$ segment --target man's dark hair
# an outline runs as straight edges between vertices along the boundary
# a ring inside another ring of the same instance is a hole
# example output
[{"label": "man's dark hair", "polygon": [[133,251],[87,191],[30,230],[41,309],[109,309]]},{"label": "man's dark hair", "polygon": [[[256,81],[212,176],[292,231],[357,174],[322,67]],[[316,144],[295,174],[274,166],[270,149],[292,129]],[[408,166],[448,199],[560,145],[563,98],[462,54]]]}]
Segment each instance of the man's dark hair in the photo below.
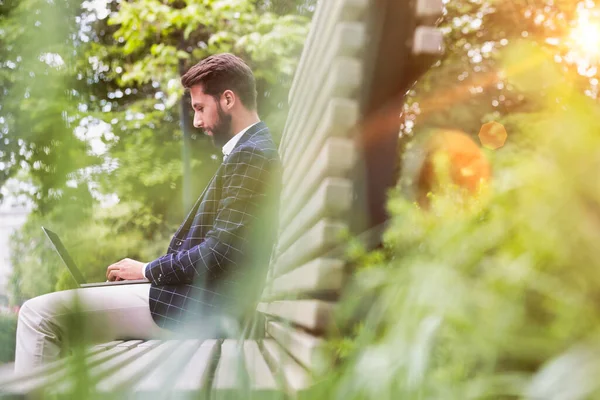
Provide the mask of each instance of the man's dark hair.
[{"label": "man's dark hair", "polygon": [[217,101],[221,95],[225,90],[231,90],[239,97],[246,108],[250,110],[255,110],[257,93],[255,79],[249,66],[240,58],[232,54],[226,53],[209,56],[192,67],[182,76],[181,81],[184,88],[189,89],[193,86],[198,85],[202,85],[204,93],[213,96]]}]

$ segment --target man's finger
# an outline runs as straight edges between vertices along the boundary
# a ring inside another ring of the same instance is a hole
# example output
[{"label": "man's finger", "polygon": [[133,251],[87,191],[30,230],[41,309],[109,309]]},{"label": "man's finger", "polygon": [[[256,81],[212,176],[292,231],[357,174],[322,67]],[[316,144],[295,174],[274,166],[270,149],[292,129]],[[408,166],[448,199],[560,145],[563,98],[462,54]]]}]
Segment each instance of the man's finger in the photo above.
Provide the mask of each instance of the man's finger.
[{"label": "man's finger", "polygon": [[110,271],[108,275],[108,280],[111,281],[117,280],[119,271],[118,269],[114,269]]},{"label": "man's finger", "polygon": [[107,269],[106,275],[107,277],[108,278],[111,271],[116,270],[120,269],[118,268],[120,267],[115,264],[110,265]]}]

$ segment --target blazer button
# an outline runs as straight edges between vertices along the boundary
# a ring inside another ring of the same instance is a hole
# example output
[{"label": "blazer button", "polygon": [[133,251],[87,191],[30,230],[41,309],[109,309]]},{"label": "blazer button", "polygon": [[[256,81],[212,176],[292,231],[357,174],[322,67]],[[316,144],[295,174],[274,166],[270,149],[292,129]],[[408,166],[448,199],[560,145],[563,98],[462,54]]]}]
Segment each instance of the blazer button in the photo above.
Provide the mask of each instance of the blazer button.
[{"label": "blazer button", "polygon": [[177,246],[181,246],[183,242],[180,240],[179,240],[174,244]]}]

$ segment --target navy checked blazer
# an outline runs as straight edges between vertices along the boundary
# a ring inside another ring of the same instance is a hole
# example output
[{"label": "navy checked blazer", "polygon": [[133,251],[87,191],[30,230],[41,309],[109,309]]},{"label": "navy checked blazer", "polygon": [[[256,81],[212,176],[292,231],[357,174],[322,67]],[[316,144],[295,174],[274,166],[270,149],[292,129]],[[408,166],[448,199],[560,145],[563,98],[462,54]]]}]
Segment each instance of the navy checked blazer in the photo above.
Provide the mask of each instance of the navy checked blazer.
[{"label": "navy checked blazer", "polygon": [[[230,154],[226,157],[182,224],[171,240],[166,254],[148,264],[145,275],[151,282],[149,301],[151,314],[158,325],[171,330],[195,322],[209,314],[228,313],[235,314],[253,299],[248,296],[256,295],[257,284],[264,283],[269,258],[275,236],[277,208],[271,207],[278,205],[281,182],[281,170],[278,152],[267,127],[262,121],[247,129]],[[272,218],[265,218],[265,207],[269,207],[268,213]],[[262,233],[257,234],[259,225]]]}]

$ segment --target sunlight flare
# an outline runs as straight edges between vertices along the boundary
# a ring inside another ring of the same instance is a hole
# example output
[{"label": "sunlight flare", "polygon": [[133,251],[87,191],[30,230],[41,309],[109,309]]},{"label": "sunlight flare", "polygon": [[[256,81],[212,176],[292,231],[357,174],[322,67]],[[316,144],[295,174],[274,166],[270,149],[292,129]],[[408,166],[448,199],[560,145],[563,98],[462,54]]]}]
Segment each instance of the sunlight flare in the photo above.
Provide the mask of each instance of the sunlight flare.
[{"label": "sunlight flare", "polygon": [[578,52],[580,56],[590,60],[598,60],[600,57],[600,21],[590,18],[591,14],[588,10],[580,10],[578,20],[576,25],[570,33],[569,38],[573,45],[573,50]]}]

